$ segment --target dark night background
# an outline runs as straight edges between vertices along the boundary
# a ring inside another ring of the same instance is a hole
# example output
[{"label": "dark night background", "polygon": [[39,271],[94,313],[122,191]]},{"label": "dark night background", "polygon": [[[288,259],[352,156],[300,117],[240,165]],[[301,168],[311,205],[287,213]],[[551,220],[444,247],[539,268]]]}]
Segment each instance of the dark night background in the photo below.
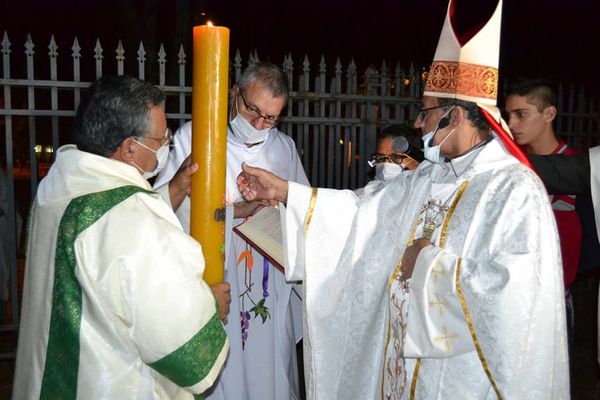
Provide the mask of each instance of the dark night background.
[{"label": "dark night background", "polygon": [[[45,59],[51,34],[55,34],[61,59],[69,59],[75,34],[83,50],[82,60],[89,57],[98,37],[105,49],[105,62],[113,58],[117,40],[122,39],[128,61],[135,63],[135,52],[142,39],[151,63],[160,43],[164,43],[168,61],[174,61],[180,44],[187,50],[191,49],[191,27],[210,17],[216,24],[230,27],[232,57],[239,48],[245,63],[251,50],[257,49],[259,57],[281,64],[285,54],[291,52],[297,71],[304,54],[308,55],[314,69],[323,53],[330,72],[338,56],[345,68],[353,57],[361,73],[369,63],[379,67],[384,59],[391,70],[399,63],[407,69],[411,61],[420,66],[428,66],[433,56],[447,6],[447,0],[345,0],[300,1],[270,0],[118,0],[55,0],[51,1],[29,0],[16,1],[0,0],[0,35],[6,30],[12,43],[12,58],[16,64],[24,51],[23,45],[27,32],[31,33],[36,47],[36,58]],[[586,92],[600,93],[600,75],[596,61],[600,46],[600,3],[593,0],[504,0],[500,74],[505,77],[541,75],[568,83],[584,84]],[[468,2],[469,16],[476,19],[489,8],[490,0],[460,0],[459,4]],[[11,72],[14,77],[24,74],[15,64]],[[167,62],[168,67],[175,68],[175,63]]]},{"label": "dark night background", "polygon": [[[260,58],[281,65],[285,54],[292,53],[295,77],[300,73],[305,53],[310,59],[312,76],[317,73],[319,60],[324,54],[330,76],[338,56],[345,72],[352,57],[361,75],[370,63],[379,69],[384,60],[392,72],[398,63],[406,70],[412,61],[417,67],[426,67],[432,62],[447,6],[448,0],[308,0],[302,1],[272,0],[0,0],[0,42],[6,32],[11,43],[11,78],[26,78],[24,47],[27,33],[31,33],[35,48],[35,78],[49,80],[48,45],[53,33],[59,48],[59,80],[72,80],[73,66],[71,46],[76,35],[82,50],[81,61],[82,81],[90,81],[95,78],[93,50],[98,37],[104,49],[104,74],[115,74],[115,51],[118,39],[122,39],[126,58],[126,72],[137,71],[137,49],[142,40],[147,53],[146,79],[157,83],[156,55],[162,42],[167,53],[167,85],[177,85],[177,53],[182,43],[187,54],[188,72],[191,64],[192,27],[211,19],[215,24],[229,27],[231,31],[231,57],[239,48],[245,66],[250,52],[256,49]],[[504,0],[500,60],[501,81],[519,76],[542,76],[584,89],[586,94],[600,95],[600,0]],[[571,362],[573,400],[600,398],[600,371],[596,359],[596,312],[598,281],[598,268],[587,274],[580,274],[574,293],[576,327]],[[457,0],[459,6],[469,3],[462,22],[467,29],[489,11],[495,0]],[[9,398],[12,382],[10,368],[0,362],[0,399]],[[21,101],[13,94],[13,108],[26,108],[25,91],[20,90]],[[22,215],[27,215],[28,199],[21,201]],[[28,154],[28,141],[24,136],[22,154]],[[5,153],[0,140],[0,167]],[[597,266],[598,257],[589,257],[590,262]],[[20,183],[28,191],[29,179]],[[46,98],[38,93],[36,103]],[[0,334],[0,344],[6,343]],[[191,85],[189,71],[187,84]],[[15,334],[11,343],[17,343]]]}]

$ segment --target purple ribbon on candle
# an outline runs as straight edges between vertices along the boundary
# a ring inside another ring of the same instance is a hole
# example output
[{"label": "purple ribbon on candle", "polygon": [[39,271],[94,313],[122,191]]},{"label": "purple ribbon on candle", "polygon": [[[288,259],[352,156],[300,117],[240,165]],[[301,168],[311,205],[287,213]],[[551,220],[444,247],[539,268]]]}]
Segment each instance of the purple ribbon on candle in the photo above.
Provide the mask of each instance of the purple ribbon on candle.
[{"label": "purple ribbon on candle", "polygon": [[263,258],[263,278],[262,283],[263,293],[263,297],[265,298],[269,296],[268,289],[269,268],[269,263],[267,259],[268,258]]}]

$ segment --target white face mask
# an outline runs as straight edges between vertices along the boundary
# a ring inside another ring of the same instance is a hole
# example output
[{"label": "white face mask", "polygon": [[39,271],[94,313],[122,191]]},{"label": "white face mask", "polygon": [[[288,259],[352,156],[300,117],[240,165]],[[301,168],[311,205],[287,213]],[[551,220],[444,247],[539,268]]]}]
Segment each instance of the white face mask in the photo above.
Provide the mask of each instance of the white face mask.
[{"label": "white face mask", "polygon": [[[443,163],[443,159],[440,154],[441,145],[456,131],[453,128],[444,139],[440,143],[436,145],[432,145],[431,143],[435,134],[438,132],[439,121],[437,126],[434,130],[429,132],[425,135],[422,138],[424,144],[424,148],[423,150],[425,159],[430,161],[441,165]],[[442,118],[446,117],[453,109],[446,112]]]},{"label": "white face mask", "polygon": [[273,128],[267,128],[259,130],[255,128],[242,116],[238,113],[234,119],[230,121],[230,127],[235,139],[240,143],[249,145],[258,143],[262,142],[266,140],[269,132]]},{"label": "white face mask", "polygon": [[132,161],[133,165],[140,171],[145,179],[149,179],[157,175],[165,166],[168,160],[169,156],[169,144],[161,146],[158,150],[154,150],[141,142],[135,139],[134,139],[138,144],[150,151],[156,154],[157,162],[155,168],[151,171],[145,171]]},{"label": "white face mask", "polygon": [[399,164],[393,163],[383,162],[385,163],[379,163],[375,165],[376,170],[375,179],[378,180],[388,181],[394,178],[404,170]]}]

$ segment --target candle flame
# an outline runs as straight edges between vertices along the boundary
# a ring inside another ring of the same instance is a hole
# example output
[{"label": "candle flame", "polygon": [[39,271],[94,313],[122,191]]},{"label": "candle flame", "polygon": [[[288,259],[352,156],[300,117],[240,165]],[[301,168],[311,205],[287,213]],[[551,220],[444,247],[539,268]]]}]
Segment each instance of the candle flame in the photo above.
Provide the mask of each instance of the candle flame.
[{"label": "candle flame", "polygon": [[207,25],[210,27],[213,27],[213,25],[212,21],[208,20],[210,21],[207,21]]}]

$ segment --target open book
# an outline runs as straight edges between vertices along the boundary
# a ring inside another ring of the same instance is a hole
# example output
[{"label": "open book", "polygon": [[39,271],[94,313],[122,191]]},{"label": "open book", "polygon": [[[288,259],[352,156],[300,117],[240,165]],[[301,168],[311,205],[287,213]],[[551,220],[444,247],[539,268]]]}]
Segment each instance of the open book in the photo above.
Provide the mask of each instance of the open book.
[{"label": "open book", "polygon": [[283,271],[284,260],[283,251],[283,244],[280,219],[280,212],[278,208],[272,207],[264,207],[241,224],[233,228],[233,230],[273,264],[274,266]]}]

